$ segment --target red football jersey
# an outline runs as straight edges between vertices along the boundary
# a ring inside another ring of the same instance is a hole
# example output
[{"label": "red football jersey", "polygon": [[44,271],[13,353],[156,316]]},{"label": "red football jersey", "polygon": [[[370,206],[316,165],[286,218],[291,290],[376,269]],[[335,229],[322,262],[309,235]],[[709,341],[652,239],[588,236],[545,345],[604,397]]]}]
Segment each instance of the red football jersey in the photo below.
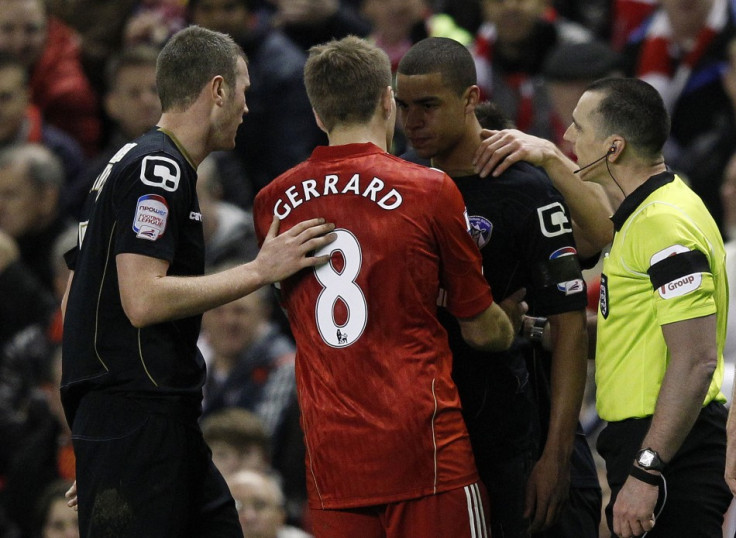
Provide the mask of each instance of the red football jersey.
[{"label": "red football jersey", "polygon": [[481,256],[469,234],[463,199],[451,179],[444,172],[408,163],[371,144],[318,147],[308,160],[283,174],[258,193],[253,206],[258,239],[262,242],[275,213],[281,218],[281,232],[308,218],[322,217],[336,225],[337,240],[322,250],[333,253],[330,264],[303,271],[281,283],[281,302],[286,309],[297,346],[296,369],[298,393],[307,450],[307,479],[310,505],[314,508],[344,508],[400,501],[464,486],[478,479],[457,391],[451,377],[451,354],[444,329],[435,317],[439,290],[445,290],[448,310],[458,317],[471,317],[485,310],[493,301],[489,286],[481,273]]}]

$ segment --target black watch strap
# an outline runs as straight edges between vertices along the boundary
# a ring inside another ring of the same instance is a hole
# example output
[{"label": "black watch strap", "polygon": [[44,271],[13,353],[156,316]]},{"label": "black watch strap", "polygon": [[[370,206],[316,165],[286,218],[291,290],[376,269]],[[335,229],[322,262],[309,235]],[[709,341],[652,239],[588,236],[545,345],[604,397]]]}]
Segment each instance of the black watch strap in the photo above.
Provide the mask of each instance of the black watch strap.
[{"label": "black watch strap", "polygon": [[537,317],[533,318],[533,322],[530,329],[529,340],[536,342],[542,342],[547,322],[548,321],[546,317]]},{"label": "black watch strap", "polygon": [[646,471],[640,468],[633,464],[629,474],[636,479],[646,483],[650,485],[657,486],[659,485],[661,480],[660,475],[653,474]]}]

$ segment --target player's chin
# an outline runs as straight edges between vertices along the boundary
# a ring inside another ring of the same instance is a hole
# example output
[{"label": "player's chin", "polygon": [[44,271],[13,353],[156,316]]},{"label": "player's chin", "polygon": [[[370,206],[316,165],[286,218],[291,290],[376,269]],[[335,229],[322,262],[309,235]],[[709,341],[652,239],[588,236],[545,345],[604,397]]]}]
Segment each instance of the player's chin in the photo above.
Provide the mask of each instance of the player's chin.
[{"label": "player's chin", "polygon": [[425,139],[410,139],[409,142],[417,155],[421,158],[426,159],[430,159],[436,154],[435,149],[433,145],[429,143],[429,140]]},{"label": "player's chin", "polygon": [[427,160],[431,160],[433,156],[434,156],[436,152],[429,148],[425,147],[420,147],[422,148],[414,148],[416,155],[421,158]]},{"label": "player's chin", "polygon": [[226,151],[234,149],[236,145],[235,138],[236,140],[235,134],[228,136],[223,136],[219,141],[217,146],[217,150],[222,151]]}]

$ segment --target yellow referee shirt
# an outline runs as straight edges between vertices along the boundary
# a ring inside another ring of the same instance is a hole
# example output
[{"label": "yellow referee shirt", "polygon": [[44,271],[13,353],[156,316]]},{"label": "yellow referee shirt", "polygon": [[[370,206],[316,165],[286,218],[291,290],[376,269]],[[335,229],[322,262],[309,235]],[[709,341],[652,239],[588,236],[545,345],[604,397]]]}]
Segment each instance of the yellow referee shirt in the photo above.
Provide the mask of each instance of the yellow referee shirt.
[{"label": "yellow referee shirt", "polygon": [[596,354],[597,411],[605,421],[615,421],[652,415],[670,357],[661,328],[664,324],[717,314],[717,336],[718,364],[704,403],[727,400],[720,391],[723,374],[723,349],[726,333],[728,296],[724,245],[717,226],[700,198],[675,175],[667,172],[651,177],[625,200],[612,218],[616,232],[610,253],[604,259],[601,283]]}]

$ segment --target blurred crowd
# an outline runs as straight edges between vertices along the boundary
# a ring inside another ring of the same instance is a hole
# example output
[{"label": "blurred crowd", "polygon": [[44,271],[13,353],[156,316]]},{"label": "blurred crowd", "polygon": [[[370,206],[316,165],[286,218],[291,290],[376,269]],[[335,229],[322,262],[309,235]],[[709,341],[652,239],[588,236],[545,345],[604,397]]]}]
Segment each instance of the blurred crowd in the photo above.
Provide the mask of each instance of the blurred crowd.
[{"label": "blurred crowd", "polygon": [[[198,194],[203,215],[208,267],[213,271],[254,259],[257,248],[250,209],[255,194],[274,177],[308,157],[314,147],[327,142],[315,122],[301,76],[310,46],[351,34],[370,40],[386,51],[394,67],[412,44],[428,36],[448,36],[466,45],[474,54],[482,94],[496,103],[518,129],[551,140],[570,152],[562,136],[571,120],[572,109],[588,83],[605,76],[636,76],[658,88],[672,116],[672,132],[666,148],[666,160],[701,196],[727,239],[732,283],[736,281],[736,0],[125,0],[0,0],[0,436],[0,536],[11,538],[77,536],[75,513],[64,505],[63,493],[74,478],[74,459],[69,431],[59,400],[61,319],[59,309],[68,274],[62,255],[75,244],[80,207],[91,186],[120,147],[155,126],[161,112],[155,78],[157,52],[174,32],[192,23],[230,34],[247,52],[251,85],[247,97],[248,112],[232,151],[215,153],[199,166]],[[200,341],[208,366],[202,422],[203,433],[234,495],[246,536],[307,537],[310,523],[305,516],[304,448],[300,432],[294,375],[295,348],[287,324],[268,289],[205,313]],[[729,398],[736,352],[736,315],[731,314],[726,362],[730,365],[724,390]],[[393,150],[397,155],[409,149],[398,125]],[[594,430],[595,412],[586,407],[582,423]]]}]

